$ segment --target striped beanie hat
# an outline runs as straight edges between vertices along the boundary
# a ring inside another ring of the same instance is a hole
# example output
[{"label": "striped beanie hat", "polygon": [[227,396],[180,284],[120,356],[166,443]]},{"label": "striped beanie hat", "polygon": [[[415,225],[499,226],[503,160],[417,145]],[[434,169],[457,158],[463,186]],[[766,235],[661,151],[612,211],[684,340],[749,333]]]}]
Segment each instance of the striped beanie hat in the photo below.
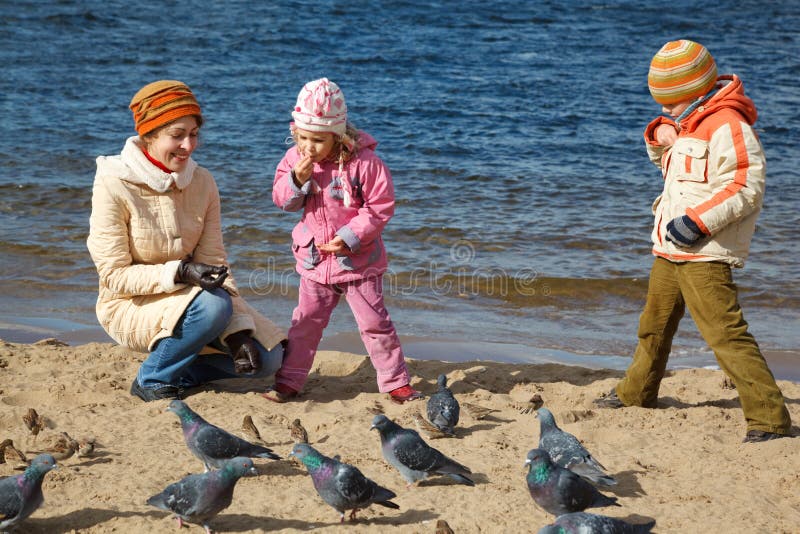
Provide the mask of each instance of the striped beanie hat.
[{"label": "striped beanie hat", "polygon": [[347,108],[344,96],[338,85],[324,78],[306,83],[298,95],[295,107],[292,113],[294,121],[294,127],[309,131],[322,132],[330,132],[340,136],[345,135],[347,119]]},{"label": "striped beanie hat", "polygon": [[202,116],[200,107],[191,90],[184,83],[174,80],[161,80],[149,84],[140,89],[133,97],[129,106],[133,114],[136,131],[142,136],[176,119],[189,115]]},{"label": "striped beanie hat", "polygon": [[650,65],[648,77],[648,84],[650,92],[655,101],[663,105],[669,105],[689,100],[703,96],[714,88],[717,78],[717,68],[714,59],[703,45],[689,40],[679,40],[666,43],[653,58]]}]

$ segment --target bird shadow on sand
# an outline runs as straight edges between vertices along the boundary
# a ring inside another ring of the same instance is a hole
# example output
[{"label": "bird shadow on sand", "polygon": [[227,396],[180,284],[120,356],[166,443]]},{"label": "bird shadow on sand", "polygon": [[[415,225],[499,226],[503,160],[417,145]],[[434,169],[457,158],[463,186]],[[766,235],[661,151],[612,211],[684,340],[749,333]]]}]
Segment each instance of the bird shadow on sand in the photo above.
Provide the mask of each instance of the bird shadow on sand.
[{"label": "bird shadow on sand", "polygon": [[107,456],[101,457],[93,458],[76,463],[70,466],[83,467],[81,468],[87,467],[91,467],[96,465],[112,463],[115,461],[111,458]]},{"label": "bird shadow on sand", "polygon": [[121,454],[108,451],[102,451],[95,450],[89,458],[77,458],[78,462],[70,464],[79,467],[91,467],[95,465],[111,463],[114,461],[113,457],[118,457],[122,456]]},{"label": "bird shadow on sand", "polygon": [[634,525],[640,525],[647,524],[651,522],[656,521],[656,527],[658,526],[656,518],[637,514],[630,514],[626,516],[621,516],[618,518]]},{"label": "bird shadow on sand", "polygon": [[210,524],[213,531],[219,532],[270,531],[288,529],[295,531],[304,531],[323,527],[328,525],[322,522],[313,522],[291,519],[281,519],[263,516],[258,516],[247,514],[228,514],[223,512],[214,519]]},{"label": "bird shadow on sand", "polygon": [[94,526],[119,518],[148,516],[158,518],[166,514],[159,511],[149,511],[144,513],[136,511],[126,511],[92,508],[76,510],[62,516],[45,518],[29,518],[22,526],[21,532],[36,534],[61,534],[69,532],[79,532],[91,529]]},{"label": "bird shadow on sand", "polygon": [[[454,486],[462,486],[466,485],[458,482],[446,475],[439,475],[417,482],[416,487],[431,487]],[[479,473],[472,473],[467,476],[477,485],[490,483],[486,475]]]},{"label": "bird shadow on sand", "polygon": [[[457,432],[459,428],[463,428],[479,430],[487,430],[506,424],[515,422],[515,420],[503,418],[493,414],[488,414],[479,419],[468,416],[467,420],[471,419],[477,422],[470,427],[464,426],[464,418],[462,417],[460,425],[463,425],[456,428]],[[464,411],[462,407],[462,414]]]},{"label": "bird shadow on sand", "polygon": [[306,470],[301,466],[297,466],[284,458],[283,460],[271,462],[264,464],[256,464],[256,469],[260,476],[306,476]]},{"label": "bird shadow on sand", "polygon": [[489,431],[501,425],[500,423],[494,424],[487,424],[478,424],[467,427],[456,427],[454,430],[457,438],[467,437],[477,432]]},{"label": "bird shadow on sand", "polygon": [[[292,519],[286,519],[262,517],[245,514],[221,514],[213,520],[211,526],[215,531],[230,532],[240,532],[257,530],[266,531],[274,531],[288,529],[296,531],[306,531],[318,528],[355,525],[389,525],[418,524],[423,521],[435,519],[437,515],[427,510],[415,510],[411,509],[398,514],[371,517],[365,516],[357,517],[356,522],[346,521],[342,524],[338,519],[328,522],[315,522]],[[337,517],[337,512],[331,508],[331,517]]]},{"label": "bird shadow on sand", "polygon": [[645,475],[646,471],[636,470],[629,470],[611,474],[619,483],[613,486],[595,485],[602,492],[612,493],[618,496],[627,497],[640,497],[646,494],[638,480],[638,475]]}]

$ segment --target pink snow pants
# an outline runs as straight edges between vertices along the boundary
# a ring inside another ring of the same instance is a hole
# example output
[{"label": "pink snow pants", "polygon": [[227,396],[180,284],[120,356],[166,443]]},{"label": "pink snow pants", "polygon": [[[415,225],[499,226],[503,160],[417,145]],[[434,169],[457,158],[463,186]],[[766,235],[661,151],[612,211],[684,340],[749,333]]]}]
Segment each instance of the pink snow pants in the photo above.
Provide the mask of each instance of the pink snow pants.
[{"label": "pink snow pants", "polygon": [[276,374],[276,384],[281,384],[300,392],[306,381],[325,327],[340,299],[344,295],[357,323],[361,337],[376,372],[379,392],[388,392],[409,383],[410,378],[398,336],[384,303],[382,291],[382,277],[373,277],[340,284],[323,284],[301,277],[299,292],[299,302],[293,313],[291,326],[288,332],[288,344],[281,368]]}]

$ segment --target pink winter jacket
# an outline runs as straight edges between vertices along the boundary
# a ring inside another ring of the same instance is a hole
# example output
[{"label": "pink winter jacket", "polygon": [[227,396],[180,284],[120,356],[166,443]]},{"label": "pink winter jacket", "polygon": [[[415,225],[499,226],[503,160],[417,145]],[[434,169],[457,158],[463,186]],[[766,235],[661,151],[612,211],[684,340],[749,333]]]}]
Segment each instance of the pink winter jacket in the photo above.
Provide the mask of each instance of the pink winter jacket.
[{"label": "pink winter jacket", "polygon": [[[393,215],[395,199],[392,179],[389,169],[374,152],[377,142],[368,133],[360,132],[358,153],[343,166],[343,176],[338,176],[339,163],[331,161],[315,163],[312,178],[301,189],[296,186],[291,176],[291,170],[300,157],[297,147],[290,148],[277,166],[272,193],[274,203],[284,211],[304,211],[301,219],[292,232],[292,248],[297,262],[296,269],[300,275],[323,284],[339,283],[382,275],[387,267],[387,258],[381,235],[382,230]],[[330,242],[335,235],[340,235],[351,251],[342,255],[322,254],[315,245]],[[345,199],[349,197],[350,205],[346,207]]]},{"label": "pink winter jacket", "polygon": [[[725,75],[718,78],[724,84],[719,91],[682,121],[676,142],[669,148],[658,145],[654,138],[655,129],[662,123],[676,124],[670,118],[660,117],[652,121],[645,130],[644,136],[649,157],[663,171],[664,189],[653,205],[655,220],[652,236],[654,254],[672,261],[723,261],[734,267],[742,267],[748,254],[750,243],[763,202],[766,163],[762,146],[752,126],[758,116],[752,100],[745,95],[742,83],[736,75]],[[667,225],[674,217],[688,215],[706,235],[690,248],[680,248],[665,239]]]}]

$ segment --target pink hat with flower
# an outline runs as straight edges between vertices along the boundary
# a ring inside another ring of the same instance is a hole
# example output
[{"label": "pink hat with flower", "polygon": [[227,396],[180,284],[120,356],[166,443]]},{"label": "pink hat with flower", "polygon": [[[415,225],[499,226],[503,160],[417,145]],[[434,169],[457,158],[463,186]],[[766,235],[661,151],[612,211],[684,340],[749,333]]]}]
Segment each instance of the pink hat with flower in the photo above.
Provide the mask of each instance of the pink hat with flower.
[{"label": "pink hat with flower", "polygon": [[306,130],[318,132],[330,132],[340,136],[345,135],[347,118],[347,109],[343,93],[335,83],[329,81],[326,77],[306,83],[298,95],[295,107],[292,113],[295,127]]}]

